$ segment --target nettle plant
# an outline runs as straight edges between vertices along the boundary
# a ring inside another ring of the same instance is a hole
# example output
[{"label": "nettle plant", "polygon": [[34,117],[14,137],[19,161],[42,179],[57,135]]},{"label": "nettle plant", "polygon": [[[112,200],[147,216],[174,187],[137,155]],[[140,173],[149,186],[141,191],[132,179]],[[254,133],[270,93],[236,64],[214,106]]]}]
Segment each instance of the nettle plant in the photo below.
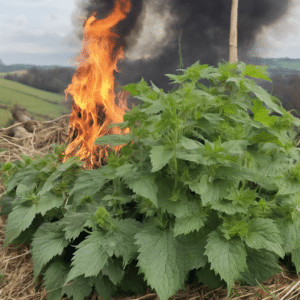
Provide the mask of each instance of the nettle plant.
[{"label": "nettle plant", "polygon": [[[7,191],[1,202],[2,214],[8,214],[5,244],[31,242],[35,278],[42,275],[50,300],[59,300],[65,293],[70,299],[82,300],[96,290],[103,299],[109,299],[120,290],[141,294],[149,284],[162,300],[166,300],[185,286],[192,273],[199,282],[212,288],[227,287],[229,296],[234,282],[251,285],[256,285],[280,271],[279,259],[290,253],[298,273],[300,269],[300,155],[295,141],[300,122],[282,107],[281,103],[256,84],[250,77],[268,80],[267,68],[240,63],[222,63],[216,68],[197,62],[179,75],[167,75],[178,87],[167,94],[153,84],[149,87],[144,80],[122,87],[143,103],[126,112],[123,123],[111,125],[123,129],[130,128],[130,134],[104,136],[95,140],[99,145],[125,145],[118,153],[110,152],[107,165],[95,170],[81,170],[82,163],[75,156],[62,165],[61,160],[63,148],[54,144],[54,153],[45,156],[7,164],[2,168]],[[209,80],[210,88],[200,83],[201,79]],[[273,111],[280,113],[281,117],[268,115]],[[253,117],[249,116],[247,109],[253,112]]]}]

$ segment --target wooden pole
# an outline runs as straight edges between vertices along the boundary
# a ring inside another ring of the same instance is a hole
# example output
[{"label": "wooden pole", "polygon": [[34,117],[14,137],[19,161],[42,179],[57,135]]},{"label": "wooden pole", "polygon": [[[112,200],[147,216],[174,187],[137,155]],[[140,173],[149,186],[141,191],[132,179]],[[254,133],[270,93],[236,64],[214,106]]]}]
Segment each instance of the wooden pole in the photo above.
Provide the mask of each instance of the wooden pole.
[{"label": "wooden pole", "polygon": [[238,0],[232,0],[231,20],[230,35],[230,39],[229,44],[230,48],[229,58],[230,63],[234,63],[238,61],[237,41],[237,37],[238,33],[237,29],[238,11]]}]

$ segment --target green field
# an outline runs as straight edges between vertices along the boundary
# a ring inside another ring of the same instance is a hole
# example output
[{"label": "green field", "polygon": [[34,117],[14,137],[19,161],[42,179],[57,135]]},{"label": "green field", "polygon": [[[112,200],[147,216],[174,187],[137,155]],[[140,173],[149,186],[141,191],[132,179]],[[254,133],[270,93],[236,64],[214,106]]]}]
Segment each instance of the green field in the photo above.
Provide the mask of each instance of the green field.
[{"label": "green field", "polygon": [[4,127],[8,120],[12,118],[11,114],[9,110],[11,108],[16,104],[18,104],[26,109],[33,119],[43,121],[57,118],[68,113],[72,112],[66,108],[63,104],[64,100],[64,96],[59,94],[44,91],[27,86],[13,81],[7,80],[0,77],[0,127]]}]

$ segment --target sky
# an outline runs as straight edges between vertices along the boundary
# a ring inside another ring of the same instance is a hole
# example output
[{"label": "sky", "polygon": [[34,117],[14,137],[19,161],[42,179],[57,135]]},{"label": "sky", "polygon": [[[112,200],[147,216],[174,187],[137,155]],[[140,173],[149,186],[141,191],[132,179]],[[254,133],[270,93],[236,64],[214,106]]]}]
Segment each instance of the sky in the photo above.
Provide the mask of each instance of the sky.
[{"label": "sky", "polygon": [[[0,58],[5,65],[16,64],[55,65],[70,66],[77,56],[81,47],[80,42],[72,35],[73,29],[71,17],[75,10],[77,0],[0,0]],[[252,55],[268,58],[281,58],[285,57],[294,58],[300,58],[300,0],[293,0],[294,4],[285,17],[275,24],[262,28],[261,33],[257,36],[256,45],[256,50]]]}]

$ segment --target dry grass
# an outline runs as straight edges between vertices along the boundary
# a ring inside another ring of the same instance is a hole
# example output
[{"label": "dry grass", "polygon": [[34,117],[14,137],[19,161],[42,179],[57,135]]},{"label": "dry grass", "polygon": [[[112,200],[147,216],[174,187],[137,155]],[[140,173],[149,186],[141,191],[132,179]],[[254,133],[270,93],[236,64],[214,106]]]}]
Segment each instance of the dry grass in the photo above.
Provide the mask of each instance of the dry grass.
[{"label": "dry grass", "polygon": [[[0,222],[0,300],[48,300],[47,294],[42,285],[42,281],[39,277],[37,282],[33,283],[33,265],[31,259],[30,244],[24,244],[18,248],[13,243],[4,249],[2,247],[4,243],[5,235],[5,228],[7,216],[1,216]],[[33,134],[23,139],[17,139],[7,136],[8,128],[0,129],[0,148],[7,150],[0,153],[0,162],[15,161],[21,159],[20,154],[22,153],[28,156],[32,157],[36,154],[43,155],[47,154],[52,149],[51,144],[55,143],[59,144],[64,143],[67,137],[68,116],[64,116],[58,119],[42,123],[37,121],[37,126]],[[283,272],[275,275],[265,281],[263,285],[254,287],[235,285],[229,299],[235,300],[258,299],[263,300],[272,299],[281,300],[300,299],[300,276],[290,273],[283,267]],[[221,288],[212,290],[204,286],[190,286],[186,285],[186,290],[181,290],[174,296],[169,299],[194,300],[216,300],[227,299],[226,294],[228,290]],[[138,295],[130,297],[123,295],[113,298],[115,300],[158,300],[157,294],[149,288],[144,295]],[[96,292],[88,300],[100,300],[102,299]],[[5,194],[5,187],[0,179],[0,194]],[[66,296],[60,300],[67,300]]]}]

